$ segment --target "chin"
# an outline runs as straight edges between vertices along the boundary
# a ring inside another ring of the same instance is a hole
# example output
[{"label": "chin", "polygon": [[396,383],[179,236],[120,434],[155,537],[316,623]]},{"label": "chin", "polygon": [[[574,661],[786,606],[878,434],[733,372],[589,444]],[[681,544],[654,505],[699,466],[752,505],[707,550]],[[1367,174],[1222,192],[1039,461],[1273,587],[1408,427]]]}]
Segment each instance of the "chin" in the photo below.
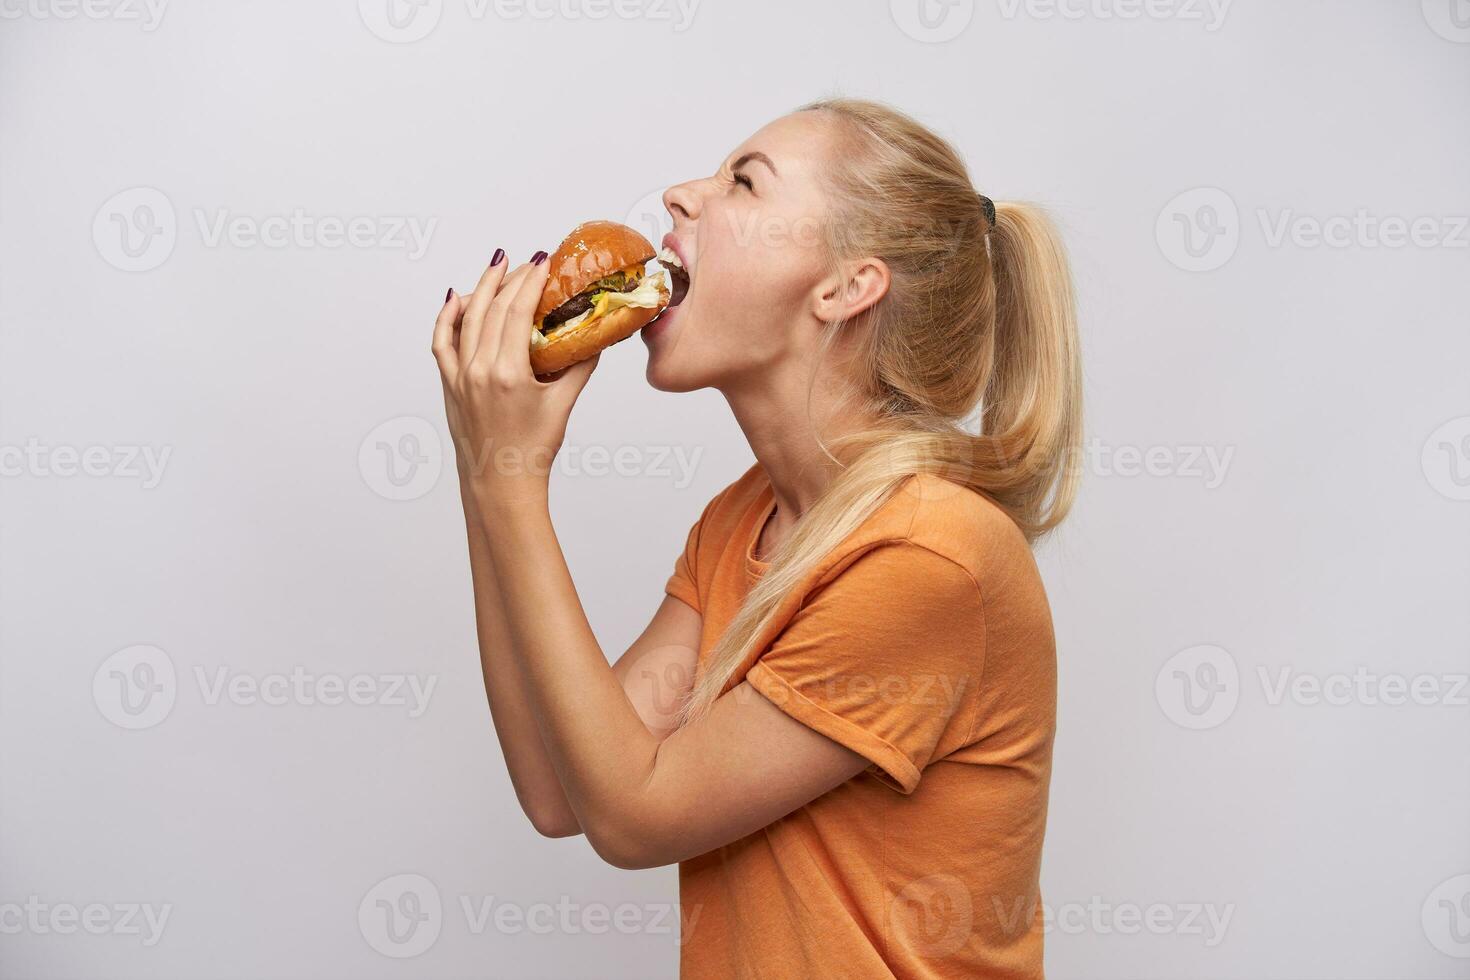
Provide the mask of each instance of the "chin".
[{"label": "chin", "polygon": [[656,390],[673,393],[685,393],[701,389],[708,386],[708,382],[701,380],[695,372],[681,369],[668,354],[650,351],[645,373],[646,381]]},{"label": "chin", "polygon": [[648,354],[645,376],[650,386],[660,391],[679,393],[697,390],[708,385],[698,364],[689,363],[688,352],[679,350],[687,325],[687,310],[675,307],[644,330],[642,335]]}]

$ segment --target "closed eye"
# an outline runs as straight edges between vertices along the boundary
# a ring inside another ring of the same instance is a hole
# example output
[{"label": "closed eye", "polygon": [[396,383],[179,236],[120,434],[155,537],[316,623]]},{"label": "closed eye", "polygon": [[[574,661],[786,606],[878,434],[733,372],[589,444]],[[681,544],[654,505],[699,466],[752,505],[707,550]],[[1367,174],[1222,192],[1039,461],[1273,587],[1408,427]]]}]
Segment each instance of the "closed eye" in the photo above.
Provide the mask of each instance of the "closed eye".
[{"label": "closed eye", "polygon": [[732,179],[734,183],[741,185],[753,193],[754,191],[753,183],[749,177],[742,173],[736,172],[732,174]]}]

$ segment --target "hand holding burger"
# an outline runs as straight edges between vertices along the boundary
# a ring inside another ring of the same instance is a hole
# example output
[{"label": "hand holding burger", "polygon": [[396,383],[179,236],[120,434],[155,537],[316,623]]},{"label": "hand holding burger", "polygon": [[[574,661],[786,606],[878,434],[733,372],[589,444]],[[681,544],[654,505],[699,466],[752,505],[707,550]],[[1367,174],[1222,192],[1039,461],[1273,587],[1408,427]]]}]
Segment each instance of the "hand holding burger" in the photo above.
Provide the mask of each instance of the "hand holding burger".
[{"label": "hand holding burger", "polygon": [[469,297],[449,291],[436,321],[432,347],[441,372],[451,433],[457,452],[462,483],[484,511],[544,499],[550,466],[563,440],[571,407],[590,376],[594,358],[602,350],[634,333],[683,299],[689,279],[672,251],[655,256],[653,247],[633,229],[601,220],[576,227],[551,256],[539,251],[529,263],[510,272],[499,249]]}]

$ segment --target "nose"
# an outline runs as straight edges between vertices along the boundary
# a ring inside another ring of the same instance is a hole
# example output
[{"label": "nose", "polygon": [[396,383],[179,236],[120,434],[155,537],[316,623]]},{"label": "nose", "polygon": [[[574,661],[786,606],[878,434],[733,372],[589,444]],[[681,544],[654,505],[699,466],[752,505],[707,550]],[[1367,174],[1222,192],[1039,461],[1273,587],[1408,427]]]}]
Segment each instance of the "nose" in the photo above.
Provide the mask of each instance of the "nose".
[{"label": "nose", "polygon": [[699,181],[688,181],[669,187],[664,193],[662,198],[665,207],[674,218],[676,228],[684,221],[697,221],[702,209],[702,197]]}]

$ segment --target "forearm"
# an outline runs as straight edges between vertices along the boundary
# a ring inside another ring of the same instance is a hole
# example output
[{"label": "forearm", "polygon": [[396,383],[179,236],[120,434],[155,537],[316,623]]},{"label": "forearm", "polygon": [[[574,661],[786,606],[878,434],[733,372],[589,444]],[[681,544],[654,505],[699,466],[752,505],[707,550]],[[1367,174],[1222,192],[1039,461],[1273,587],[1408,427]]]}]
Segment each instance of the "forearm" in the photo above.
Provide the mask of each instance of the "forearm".
[{"label": "forearm", "polygon": [[513,643],[479,508],[466,486],[462,490],[474,595],[478,643],[484,684],[494,726],[518,801],[540,834],[557,837],[580,833],[580,826],[559,781],[527,697],[528,693],[519,658],[514,655]]},{"label": "forearm", "polygon": [[645,805],[641,797],[652,774],[659,743],[640,718],[601,651],[583,611],[543,499],[519,502],[488,500],[482,538],[498,572],[497,582],[515,657],[522,672],[526,700],[538,723],[543,744],[576,817],[596,846],[629,833]]}]

